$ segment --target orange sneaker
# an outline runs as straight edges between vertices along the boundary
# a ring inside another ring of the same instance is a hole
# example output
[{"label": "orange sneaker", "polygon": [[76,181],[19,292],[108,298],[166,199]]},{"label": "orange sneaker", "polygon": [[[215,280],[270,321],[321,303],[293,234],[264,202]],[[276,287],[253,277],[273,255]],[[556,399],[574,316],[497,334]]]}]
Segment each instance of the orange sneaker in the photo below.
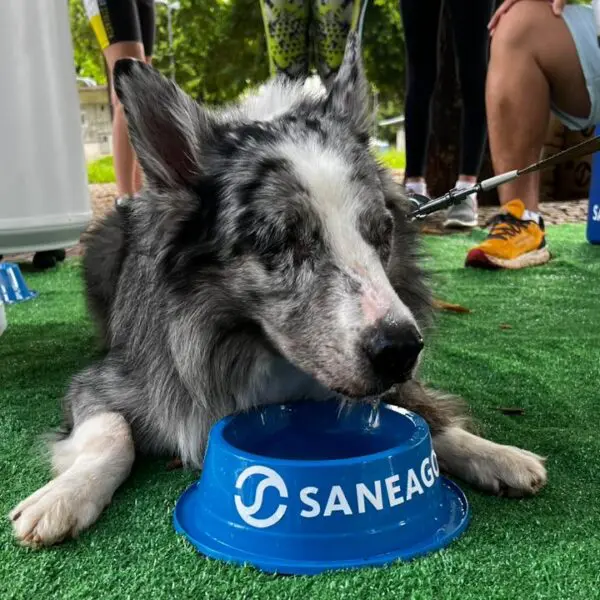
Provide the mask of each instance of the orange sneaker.
[{"label": "orange sneaker", "polygon": [[502,211],[491,219],[487,224],[491,229],[486,239],[468,252],[465,265],[469,267],[495,269],[501,268],[510,269],[517,269],[544,264],[550,260],[550,254],[546,245],[544,221],[541,217],[539,224],[532,220],[524,220],[525,207],[521,200],[515,199],[505,205]]}]

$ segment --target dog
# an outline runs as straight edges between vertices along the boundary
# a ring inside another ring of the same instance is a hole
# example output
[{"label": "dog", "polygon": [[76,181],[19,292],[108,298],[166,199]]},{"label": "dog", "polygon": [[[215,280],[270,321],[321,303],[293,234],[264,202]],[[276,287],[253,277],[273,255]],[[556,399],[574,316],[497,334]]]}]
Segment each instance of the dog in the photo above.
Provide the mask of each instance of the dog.
[{"label": "dog", "polygon": [[402,188],[376,159],[370,145],[369,93],[357,34],[350,33],[341,69],[327,89],[276,77],[251,96],[220,110],[199,105],[150,66],[131,59],[119,60],[114,71],[115,89],[127,118],[131,139],[145,176],[142,196],[112,211],[86,235],[83,269],[88,302],[107,350],[103,358],[74,377],[64,400],[65,430],[50,444],[54,478],[10,512],[15,538],[31,548],[56,544],[94,525],[130,473],[136,454],[179,456],[185,467],[201,469],[209,429],[221,417],[268,403],[335,398],[349,404],[373,397],[420,414],[428,423],[441,471],[488,493],[517,497],[536,494],[547,482],[544,458],[525,450],[489,441],[475,434],[463,400],[427,389],[417,378],[426,335],[432,324],[432,298],[421,260],[418,231],[408,217],[411,206]]}]

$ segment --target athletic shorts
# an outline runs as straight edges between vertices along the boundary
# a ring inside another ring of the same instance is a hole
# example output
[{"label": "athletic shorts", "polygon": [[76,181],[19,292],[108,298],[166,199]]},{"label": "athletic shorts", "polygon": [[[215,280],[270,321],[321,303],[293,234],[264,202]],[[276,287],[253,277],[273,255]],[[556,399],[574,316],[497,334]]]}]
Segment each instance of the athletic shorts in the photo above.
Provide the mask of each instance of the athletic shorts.
[{"label": "athletic shorts", "polygon": [[572,130],[582,130],[600,124],[600,53],[593,9],[588,5],[566,5],[563,10],[563,18],[573,38],[584,75],[591,103],[591,111],[587,118],[579,118],[568,114],[560,110],[552,104],[552,111],[561,121],[567,127]]},{"label": "athletic shorts", "polygon": [[155,36],[155,11],[154,0],[83,0],[87,15],[102,50],[111,45],[118,42],[138,42],[143,43],[145,56],[152,56]]}]

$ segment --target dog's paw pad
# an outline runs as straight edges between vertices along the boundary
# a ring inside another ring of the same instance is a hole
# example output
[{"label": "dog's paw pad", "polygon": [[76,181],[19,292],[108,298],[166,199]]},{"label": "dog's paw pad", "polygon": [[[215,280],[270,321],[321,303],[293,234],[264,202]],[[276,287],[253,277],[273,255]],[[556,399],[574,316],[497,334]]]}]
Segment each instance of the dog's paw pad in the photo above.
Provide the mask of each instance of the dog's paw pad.
[{"label": "dog's paw pad", "polygon": [[22,545],[34,548],[56,544],[75,535],[94,521],[101,511],[101,506],[83,497],[63,482],[55,480],[25,500],[8,515],[12,522],[15,537]]},{"label": "dog's paw pad", "polygon": [[547,483],[547,473],[544,465],[545,459],[527,451],[511,447],[502,447],[499,454],[495,472],[498,481],[497,490],[498,495],[510,497],[521,497],[537,494]]}]

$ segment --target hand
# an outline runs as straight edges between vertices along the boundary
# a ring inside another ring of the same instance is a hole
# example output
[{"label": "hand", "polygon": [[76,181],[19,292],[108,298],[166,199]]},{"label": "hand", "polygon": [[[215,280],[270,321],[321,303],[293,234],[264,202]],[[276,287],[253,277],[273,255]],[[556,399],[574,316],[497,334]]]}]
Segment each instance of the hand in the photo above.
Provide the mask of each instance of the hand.
[{"label": "hand", "polygon": [[[490,35],[493,35],[494,31],[503,15],[507,13],[514,5],[522,0],[505,0],[493,15],[488,25],[488,30],[490,31]],[[551,4],[554,15],[560,16],[566,3],[566,0],[540,0]]]}]

